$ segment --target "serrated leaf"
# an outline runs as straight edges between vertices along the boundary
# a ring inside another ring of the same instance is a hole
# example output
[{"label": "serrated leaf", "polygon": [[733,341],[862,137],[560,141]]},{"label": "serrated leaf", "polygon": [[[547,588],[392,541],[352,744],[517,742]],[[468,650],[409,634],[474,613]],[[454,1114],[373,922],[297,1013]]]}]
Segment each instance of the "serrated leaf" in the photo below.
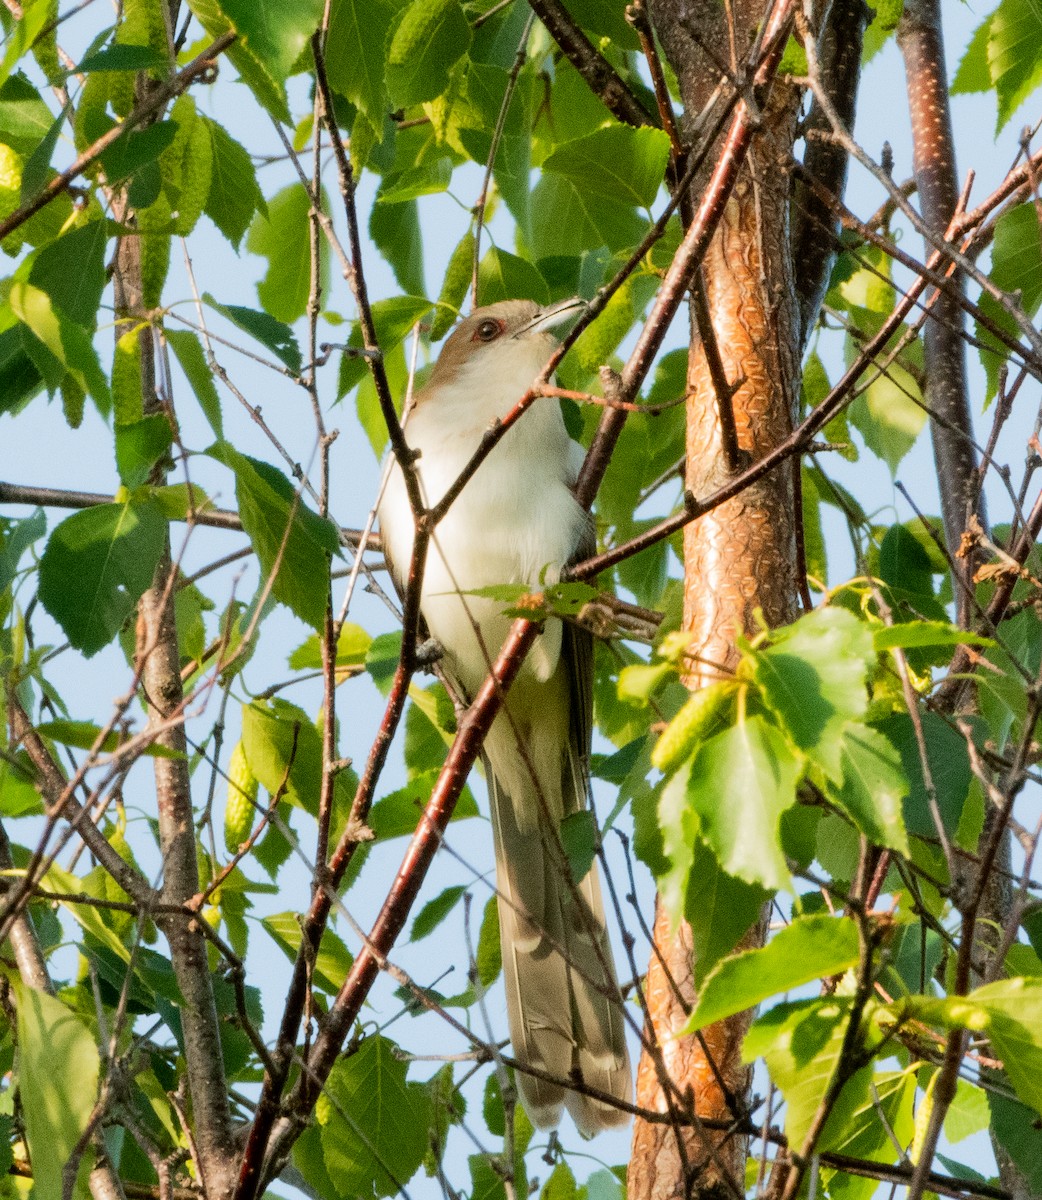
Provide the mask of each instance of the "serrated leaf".
[{"label": "serrated leaf", "polygon": [[223,438],[223,420],[219,396],[202,346],[197,335],[192,330],[172,330],[166,329],[164,335],[188,380],[210,427],[218,439]]},{"label": "serrated leaf", "polygon": [[301,709],[283,700],[245,704],[242,711],[242,741],[249,768],[269,794],[274,795],[283,787],[287,800],[312,814],[317,812],[322,772],[322,748],[321,739],[314,725]]},{"label": "serrated leaf", "polygon": [[16,984],[20,1107],[33,1168],[34,1191],[41,1195],[62,1196],[62,1171],[89,1120],[97,1095],[100,1059],[95,1040],[84,1022],[59,1000],[39,990]]},{"label": "serrated leaf", "polygon": [[221,304],[210,293],[204,293],[203,298],[206,303],[271,350],[290,370],[296,373],[301,369],[302,359],[297,340],[290,327],[267,313],[236,305]]},{"label": "serrated leaf", "polygon": [[8,297],[11,308],[33,336],[33,343],[23,342],[26,350],[32,355],[36,346],[42,349],[50,363],[57,365],[57,373],[48,377],[48,363],[38,358],[33,358],[45,379],[57,386],[66,373],[71,373],[81,389],[91,395],[102,415],[108,415],[112,402],[109,386],[101,367],[89,333],[54,306],[46,293],[30,284],[17,281],[11,285]]},{"label": "serrated leaf", "polygon": [[[353,963],[353,957],[343,941],[328,927],[323,933],[319,949],[312,962],[311,978],[316,986],[328,995],[336,995]],[[285,912],[262,917],[261,923],[282,951],[291,962],[295,961],[300,945],[302,934],[299,913]]]},{"label": "serrated leaf", "polygon": [[474,235],[469,229],[454,250],[449,260],[431,327],[430,336],[432,343],[440,340],[455,322],[462,308],[471,280],[474,251]]},{"label": "serrated leaf", "polygon": [[652,205],[662,184],[669,153],[669,138],[663,131],[649,127],[635,128],[616,124],[563,144],[545,159],[542,165],[544,171],[563,176],[585,191],[609,201],[647,208]]},{"label": "serrated leaf", "polygon": [[[920,718],[926,745],[928,764],[944,826],[951,835],[957,829],[970,784],[971,772],[965,739],[950,727],[940,715],[929,711],[923,711]],[[898,751],[909,790],[904,806],[904,820],[908,832],[926,838],[935,838],[937,833],[931,812],[915,728],[907,714],[896,714],[874,723],[876,727]]]},{"label": "serrated leaf", "polygon": [[[36,724],[36,732],[52,741],[86,750],[90,750],[97,743],[102,731],[100,726],[88,721],[75,721],[62,718]],[[109,753],[116,751],[128,738],[115,731],[109,731],[101,742],[99,748],[102,752]],[[154,743],[141,751],[144,755],[166,758],[182,758],[181,754],[165,746]]]},{"label": "serrated leaf", "polygon": [[[373,303],[371,308],[377,343],[385,357],[404,340],[415,325],[432,307],[431,302],[422,297],[410,296],[398,296]],[[341,357],[337,389],[337,399],[341,398],[354,388],[370,371],[362,355],[346,353]],[[360,327],[356,321],[348,339],[348,347],[361,349],[364,343]]]},{"label": "serrated leaf", "polygon": [[[779,838],[779,822],[782,813],[795,802],[795,787],[801,768],[780,733],[760,716],[752,716],[707,740],[693,757],[687,783],[687,799],[700,818],[701,834],[727,873],[768,889],[787,888],[791,882]],[[719,803],[724,790],[729,798],[726,804]]]},{"label": "serrated leaf", "polygon": [[[338,675],[344,675],[348,669],[364,666],[369,648],[373,640],[371,635],[357,624],[344,622],[340,629],[335,656],[335,663]],[[289,655],[288,664],[292,670],[321,670],[323,665],[320,635],[316,633],[312,635]]]},{"label": "serrated leaf", "polygon": [[125,487],[132,489],[144,484],[149,478],[156,464],[167,452],[172,444],[173,434],[169,420],[165,413],[153,413],[131,423],[117,424],[115,432],[116,461],[120,480]]},{"label": "serrated leaf", "polygon": [[430,1095],[423,1085],[407,1081],[407,1065],[394,1056],[392,1043],[381,1036],[367,1037],[354,1055],[339,1057],[324,1088],[330,1100],[315,1107],[325,1166],[338,1194],[359,1197],[383,1197],[398,1193],[420,1166],[427,1147],[428,1131],[432,1118]]},{"label": "serrated leaf", "polygon": [[263,195],[257,183],[255,169],[248,153],[219,123],[203,117],[202,122],[211,139],[211,164],[210,185],[204,205],[204,211],[237,251],[255,211],[266,207]]},{"label": "serrated leaf", "polygon": [[413,0],[403,13],[391,37],[387,55],[386,83],[393,103],[402,108],[437,97],[448,85],[450,68],[467,52],[472,35],[469,23],[458,0]]},{"label": "serrated leaf", "polygon": [[71,643],[89,657],[110,642],[133,611],[139,597],[150,586],[166,541],[167,524],[156,504],[151,501],[101,505],[73,514],[54,528],[41,560],[39,590],[41,602],[62,628]]},{"label": "serrated leaf", "polygon": [[413,920],[409,940],[416,942],[430,935],[449,914],[462,898],[467,890],[466,886],[456,885],[447,888],[423,906]]},{"label": "serrated leaf", "polygon": [[244,530],[249,536],[259,560],[263,579],[273,578],[272,595],[317,630],[324,626],[332,555],[339,554],[339,539],[335,526],[327,519],[320,517],[306,506],[289,479],[272,465],[238,453],[226,443],[218,443],[207,452],[235,472],[237,505]]},{"label": "serrated leaf", "polygon": [[689,866],[684,912],[691,928],[693,955],[693,973],[696,987],[700,987],[706,976],[725,954],[729,954],[758,919],[771,896],[771,892],[730,875],[722,870],[714,854],[701,840],[697,838]]},{"label": "serrated leaf", "polygon": [[843,732],[840,750],[840,784],[827,786],[827,795],[848,815],[855,825],[873,844],[885,846],[904,854],[909,852],[903,817],[903,801],[910,791],[898,751],[883,734],[867,725],[852,723]]},{"label": "serrated leaf", "polygon": [[[309,213],[311,209],[310,199],[301,184],[291,184],[276,194],[268,203],[266,213],[257,215],[247,235],[247,249],[268,259],[268,270],[257,286],[258,296],[266,312],[276,319],[288,325],[303,315],[307,307],[311,284]],[[323,237],[319,242],[320,284],[323,292],[329,291],[328,248]]]},{"label": "serrated leaf", "polygon": [[684,1032],[691,1033],[739,1012],[754,1008],[768,998],[813,981],[842,973],[857,963],[859,958],[859,941],[856,923],[848,918],[815,915],[797,918],[776,934],[766,946],[736,954],[719,962],[705,979],[700,989],[698,1001]]},{"label": "serrated leaf", "polygon": [[[791,1145],[802,1146],[821,1101],[838,1067],[851,1007],[851,999],[834,997],[777,1005],[754,1022],[745,1040],[741,1057],[747,1062],[763,1056],[773,1079],[787,1101],[785,1130]],[[849,1115],[870,1101],[869,1088],[871,1077],[868,1070],[862,1069],[845,1084],[816,1145],[817,1150],[829,1148],[834,1138],[841,1135]]]},{"label": "serrated leaf", "polygon": [[479,301],[482,306],[508,299],[531,299],[542,305],[549,304],[549,290],[545,281],[536,268],[526,260],[492,246],[482,258],[479,265],[478,280]]},{"label": "serrated leaf", "polygon": [[796,745],[811,756],[833,779],[840,776],[841,735],[845,725],[862,717],[868,705],[866,681],[875,657],[872,635],[867,625],[843,609],[823,606],[776,634],[772,645],[752,655],[753,673],[765,701]]},{"label": "serrated leaf", "polygon": [[404,0],[333,0],[326,49],[328,77],[332,88],[356,105],[365,116],[374,131],[383,131],[387,100],[384,77],[385,63],[385,44],[390,27]]}]

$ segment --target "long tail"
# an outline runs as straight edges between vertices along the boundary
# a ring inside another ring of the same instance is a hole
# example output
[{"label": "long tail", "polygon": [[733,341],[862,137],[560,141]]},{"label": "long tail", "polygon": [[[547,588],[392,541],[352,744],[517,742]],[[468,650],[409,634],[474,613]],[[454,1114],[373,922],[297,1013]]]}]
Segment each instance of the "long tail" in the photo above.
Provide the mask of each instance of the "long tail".
[{"label": "long tail", "polygon": [[[563,1080],[573,1078],[627,1103],[632,1099],[632,1080],[625,1038],[622,1003],[609,944],[596,863],[577,887],[571,886],[556,827],[551,828],[545,814],[532,821],[531,814],[539,812],[537,796],[526,797],[521,805],[508,794],[491,769],[488,774],[496,849],[498,900],[502,953],[511,1039],[517,1061]],[[557,1124],[563,1103],[582,1133],[590,1137],[605,1128],[625,1123],[630,1117],[626,1111],[557,1083],[517,1072],[518,1087],[533,1124],[546,1128]],[[565,796],[564,813],[585,807],[585,794]],[[565,787],[578,787],[577,772],[565,771]]]}]

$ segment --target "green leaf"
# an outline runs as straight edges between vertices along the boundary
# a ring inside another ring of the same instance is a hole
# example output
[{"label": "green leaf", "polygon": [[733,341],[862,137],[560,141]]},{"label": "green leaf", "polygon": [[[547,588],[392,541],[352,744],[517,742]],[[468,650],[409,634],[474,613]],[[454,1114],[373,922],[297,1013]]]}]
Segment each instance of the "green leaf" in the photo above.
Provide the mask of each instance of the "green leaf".
[{"label": "green leaf", "polygon": [[[52,741],[86,750],[90,750],[97,743],[102,731],[100,726],[88,721],[77,721],[65,719],[56,719],[36,724],[36,732]],[[99,745],[100,750],[106,753],[114,752],[128,739],[115,731],[109,731]],[[146,755],[165,758],[182,758],[181,754],[165,746],[153,744],[141,751]]]},{"label": "green leaf", "polygon": [[256,701],[242,708],[242,740],[248,765],[253,774],[270,795],[274,795],[284,786],[287,800],[312,814],[317,813],[322,773],[322,745],[320,735],[304,711],[287,702],[278,699],[266,702]]},{"label": "green leaf", "polygon": [[34,1192],[41,1196],[62,1196],[62,1171],[89,1120],[97,1096],[100,1058],[93,1036],[83,1022],[59,1000],[40,991],[16,983],[19,1078],[19,1097],[27,1144],[33,1167]]},{"label": "green leaf", "polygon": [[[247,237],[247,249],[268,259],[268,268],[264,278],[257,286],[258,296],[265,310],[274,318],[288,325],[305,313],[310,292],[310,199],[300,184],[291,184],[275,195],[268,204],[266,213],[257,215]],[[325,239],[319,238],[320,279],[323,292],[327,292],[329,283],[328,256]]]},{"label": "green leaf", "polygon": [[769,891],[728,874],[722,870],[714,854],[700,839],[696,839],[689,867],[685,904],[685,914],[692,931],[693,969],[696,987],[700,987],[707,975],[723,956],[732,952],[739,941],[757,921],[771,895]]},{"label": "green leaf", "polygon": [[327,519],[320,517],[305,505],[288,478],[270,464],[240,454],[226,443],[217,443],[207,453],[235,471],[237,506],[244,530],[250,538],[259,559],[263,580],[273,577],[272,595],[308,624],[319,630],[324,626],[332,555],[339,554],[339,537],[335,526]]},{"label": "green leaf", "polygon": [[989,21],[987,53],[989,71],[998,99],[998,118],[996,132],[1001,131],[1020,105],[1042,82],[1042,17],[1032,0],[1003,0]]},{"label": "green leaf", "polygon": [[582,183],[561,173],[546,170],[533,190],[531,199],[532,250],[538,259],[553,256],[571,256],[586,250],[620,251],[636,245],[647,229],[648,223],[631,208],[616,201],[609,201],[585,188]]},{"label": "green leaf", "polygon": [[430,332],[431,341],[436,342],[447,333],[461,312],[471,280],[474,251],[474,235],[469,229],[454,250],[447,267]]},{"label": "green leaf", "polygon": [[267,313],[236,305],[226,305],[219,302],[209,293],[204,293],[203,298],[212,308],[267,347],[294,373],[299,373],[302,365],[302,358],[296,338],[291,328]]},{"label": "green leaf", "polygon": [[455,885],[445,889],[437,896],[425,904],[414,918],[410,934],[410,941],[416,942],[430,935],[436,929],[463,897],[467,890],[466,886]]},{"label": "green leaf", "polygon": [[859,957],[859,941],[856,923],[848,918],[817,915],[797,918],[777,933],[766,946],[736,954],[719,962],[708,975],[701,987],[697,1004],[684,1031],[691,1033],[739,1012],[754,1008],[768,998],[810,982],[842,973],[857,964]]},{"label": "green leaf", "polygon": [[[852,1105],[843,1125],[830,1140],[832,1150],[854,1158],[890,1164],[899,1159],[899,1147],[909,1146],[913,1138],[914,1120],[913,1108],[916,1091],[916,1074],[913,1068],[902,1072],[877,1072],[871,1077],[871,1093],[863,1102]],[[822,1170],[822,1180],[828,1189],[827,1194],[835,1200],[871,1200],[879,1188],[876,1180],[847,1174],[841,1170]]]},{"label": "green leaf", "polygon": [[89,657],[110,642],[133,611],[139,597],[150,586],[166,541],[167,525],[157,505],[151,501],[101,505],[73,514],[58,525],[52,533],[40,562],[39,596],[45,608],[57,621],[72,644]]},{"label": "green leaf", "polygon": [[[369,648],[373,640],[370,634],[358,625],[345,621],[341,627],[337,643],[335,662],[337,668],[344,669],[364,666]],[[288,664],[292,670],[321,670],[323,665],[320,635],[317,633],[312,635],[289,655]]]},{"label": "green leaf", "polygon": [[168,451],[173,441],[173,433],[168,417],[163,413],[152,413],[130,424],[120,424],[116,426],[116,460],[120,479],[125,487],[132,489],[145,483],[149,478],[156,464]]},{"label": "green leaf", "polygon": [[[760,716],[753,716],[712,737],[701,747],[692,760],[687,789],[688,800],[700,818],[701,833],[727,873],[769,889],[787,888],[791,881],[779,838],[779,822],[782,813],[795,801],[795,786],[801,769],[781,734]],[[720,804],[721,789],[727,790],[728,804]]]},{"label": "green leaf", "polygon": [[166,68],[168,64],[167,57],[145,45],[113,44],[95,52],[87,54],[73,70],[73,74],[100,72],[136,71]]},{"label": "green leaf", "polygon": [[398,203],[387,203],[385,195],[372,205],[369,224],[370,237],[394,272],[396,281],[406,294],[423,295],[426,290],[424,275],[423,244],[417,205],[413,199]]},{"label": "green leaf", "polygon": [[[759,1018],[750,1029],[743,1047],[743,1059],[748,1063],[761,1056],[765,1059],[772,1080],[782,1092],[787,1103],[785,1130],[791,1146],[802,1146],[821,1101],[838,1067],[851,1008],[850,998],[831,997],[777,1005]],[[841,1136],[849,1114],[870,1101],[869,1093],[870,1073],[863,1069],[845,1084],[816,1145],[817,1151],[829,1148],[837,1135]]]},{"label": "green leaf", "polygon": [[218,439],[223,438],[223,420],[220,401],[203,348],[196,333],[190,330],[172,330],[166,329],[164,335],[188,380],[210,427]]},{"label": "green leaf", "polygon": [[634,128],[617,124],[563,144],[544,160],[542,170],[563,176],[584,191],[611,202],[650,208],[662,184],[669,153],[669,137],[664,131],[648,127]]},{"label": "green leaf", "polygon": [[[380,840],[412,834],[440,772],[440,768],[433,768],[416,775],[402,788],[380,799],[372,808],[368,823]],[[479,816],[478,810],[470,789],[464,789],[453,812],[453,821]]]},{"label": "green leaf", "polygon": [[[1042,1115],[1042,978],[1026,978],[1021,977],[998,981],[973,990],[966,999],[969,1004],[983,1008],[988,1015],[987,1033],[998,1056],[1002,1059],[1008,1076],[1021,1100]],[[971,1029],[977,1027],[972,1020],[968,1024]]]},{"label": "green leaf", "polygon": [[987,1128],[989,1121],[988,1094],[985,1089],[959,1077],[956,1086],[956,1093],[946,1115],[944,1125],[944,1134],[949,1142],[956,1143]]},{"label": "green leaf", "polygon": [[20,154],[32,154],[51,133],[56,119],[41,97],[39,89],[31,83],[23,73],[18,72],[6,80],[0,88],[0,134],[4,143]]},{"label": "green leaf", "polygon": [[221,6],[238,34],[241,42],[281,80],[289,76],[321,20],[324,0],[304,0],[288,5],[281,0],[221,0]]},{"label": "green leaf", "polygon": [[298,4],[284,4],[279,0],[200,0],[191,0],[190,8],[212,38],[217,38],[231,28],[239,35],[225,53],[259,102],[275,120],[290,124],[291,116],[286,102],[285,81],[310,36],[316,29],[322,14],[322,0],[305,0]]},{"label": "green leaf", "polygon": [[387,55],[386,82],[393,104],[402,108],[437,97],[448,85],[450,68],[468,51],[472,36],[470,27],[459,0],[413,0],[404,12],[392,35]]},{"label": "green leaf", "polygon": [[32,0],[23,5],[21,18],[13,24],[13,30],[7,38],[5,50],[0,65],[0,83],[6,82],[14,67],[36,41],[51,18],[51,7],[47,0]]},{"label": "green leaf", "polygon": [[407,1081],[407,1065],[395,1056],[392,1043],[381,1036],[366,1037],[355,1054],[337,1059],[315,1111],[325,1165],[338,1194],[356,1197],[381,1197],[397,1194],[418,1170],[427,1147],[428,1130],[433,1116],[429,1094],[424,1085]]},{"label": "green leaf", "polygon": [[493,246],[483,256],[479,265],[478,279],[480,304],[486,305],[507,299],[520,298],[533,300],[542,305],[549,304],[549,291],[545,281],[534,266],[525,260]]},{"label": "green leaf", "polygon": [[[311,977],[315,985],[328,995],[335,996],[352,966],[353,957],[341,939],[330,929],[326,927],[317,953],[311,963]],[[263,917],[261,923],[291,963],[296,959],[302,936],[299,914],[292,912],[284,912]]]},{"label": "green leaf", "polygon": [[971,631],[963,630],[946,622],[929,620],[917,620],[873,629],[873,643],[877,653],[896,648],[951,647],[962,644],[993,647],[996,643],[991,639]]},{"label": "green leaf", "polygon": [[849,408],[850,423],[862,434],[867,448],[888,464],[893,474],[916,441],[926,421],[926,414],[919,387],[912,375],[896,362],[888,366],[886,375],[873,380]]},{"label": "green leaf", "polygon": [[36,255],[29,273],[29,282],[46,293],[60,312],[88,331],[94,331],[101,297],[107,282],[105,259],[107,240],[106,222],[102,220],[89,220],[44,245]]},{"label": "green leaf", "polygon": [[379,635],[373,639],[366,656],[366,668],[377,687],[383,695],[387,695],[401,655],[402,637],[400,631]]},{"label": "green leaf", "polygon": [[[431,302],[422,297],[412,296],[398,296],[373,303],[371,311],[378,345],[385,357],[406,338],[415,325],[432,307]],[[341,358],[336,398],[341,398],[354,388],[369,372],[365,359],[361,355],[346,353]],[[360,326],[355,322],[348,340],[348,346],[360,350],[364,344]]]},{"label": "green leaf", "polygon": [[839,779],[843,729],[849,722],[858,720],[865,712],[868,704],[867,677],[875,658],[871,632],[867,625],[842,608],[822,607],[802,617],[792,625],[776,633],[770,646],[751,655],[755,676],[764,700],[798,748],[809,754],[833,779]]},{"label": "green leaf", "polygon": [[951,94],[961,94],[988,91],[992,88],[992,82],[987,53],[991,21],[991,14],[978,26],[965,51],[957,69],[951,85]]},{"label": "green leaf", "polygon": [[837,786],[833,783],[827,788],[827,795],[848,815],[855,825],[873,844],[885,846],[904,854],[908,854],[908,843],[903,819],[902,802],[909,793],[909,786],[898,751],[882,733],[870,726],[854,723],[844,729],[840,750],[841,783]]},{"label": "green leaf", "polygon": [[[483,987],[488,988],[498,977],[502,968],[500,929],[498,915],[498,900],[493,895],[486,903],[480,929],[476,957],[478,976]],[[458,810],[453,816],[459,816]]]},{"label": "green leaf", "polygon": [[[957,829],[970,784],[971,774],[966,742],[939,714],[923,710],[921,720],[926,745],[927,759],[944,825],[950,835]],[[897,748],[909,789],[904,808],[904,820],[909,833],[932,839],[938,835],[932,818],[915,728],[907,714],[895,714],[876,723],[876,727]]]},{"label": "green leaf", "polygon": [[333,0],[326,50],[327,71],[331,87],[356,105],[366,117],[372,129],[382,136],[387,100],[384,78],[385,44],[393,20],[405,0]]},{"label": "green leaf", "polygon": [[156,161],[162,152],[170,146],[177,132],[177,124],[171,120],[165,120],[149,126],[140,132],[123,133],[102,155],[100,160],[110,183],[116,183],[128,178],[141,168]]},{"label": "green leaf", "polygon": [[255,211],[264,209],[265,203],[250,156],[243,146],[229,135],[222,125],[207,118],[201,118],[211,138],[212,161],[209,191],[204,206],[204,211],[237,251]]},{"label": "green leaf", "polygon": [[[34,346],[42,349],[51,363],[58,365],[57,380],[59,384],[66,371],[70,373],[82,390],[91,394],[103,416],[111,410],[111,394],[89,334],[79,325],[65,316],[61,309],[54,307],[47,293],[29,284],[18,281],[10,285],[9,300],[12,310],[34,335],[33,345],[26,343],[25,348],[30,355],[34,355]],[[37,366],[47,379],[46,362],[34,357]]]},{"label": "green leaf", "polygon": [[989,1088],[987,1098],[991,1113],[991,1125],[997,1140],[1006,1151],[1024,1178],[1029,1194],[1039,1194],[1042,1190],[1042,1134],[1039,1130],[1037,1115],[1031,1109],[1015,1100]]},{"label": "green leaf", "polygon": [[[991,279],[994,283],[1008,293],[1019,291],[1021,308],[1030,317],[1036,312],[1042,299],[1042,241],[1038,217],[1034,204],[1018,205],[1000,216],[996,224],[992,255]],[[980,354],[988,379],[988,396],[993,396],[997,389],[999,368],[1009,358],[1009,350],[995,335],[978,323],[976,327],[978,336],[983,344]],[[988,293],[984,293],[980,301],[982,310],[1001,329],[1014,336],[1019,336],[1016,323],[1006,307]]]}]

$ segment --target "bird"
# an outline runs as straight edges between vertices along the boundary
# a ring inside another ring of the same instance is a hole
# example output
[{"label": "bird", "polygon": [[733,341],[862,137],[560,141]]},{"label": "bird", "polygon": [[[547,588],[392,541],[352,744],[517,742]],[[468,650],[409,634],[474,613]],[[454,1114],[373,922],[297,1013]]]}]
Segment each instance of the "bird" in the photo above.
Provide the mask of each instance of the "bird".
[{"label": "bird", "polygon": [[[488,788],[495,850],[497,903],[508,1019],[520,1098],[536,1128],[555,1128],[565,1108],[584,1137],[627,1122],[629,1113],[618,1104],[569,1087],[575,1080],[626,1105],[633,1095],[623,1004],[612,956],[596,862],[577,885],[571,881],[558,830],[563,819],[588,807],[594,645],[588,633],[554,616],[546,620],[486,738],[482,752]],[[512,625],[502,602],[469,592],[500,584],[521,584],[535,592],[559,579],[565,566],[594,552],[592,519],[577,501],[574,489],[585,452],[568,434],[558,399],[538,398],[497,442],[432,532],[419,605],[428,633],[441,646],[444,671],[465,703],[476,696]],[[491,425],[510,411],[545,367],[557,343],[553,331],[584,303],[574,297],[545,307],[524,299],[505,300],[475,309],[448,336],[425,386],[416,394],[404,428],[425,507],[437,504],[462,471]],[[416,529],[400,464],[392,459],[377,514],[383,547],[394,582],[404,592]]]}]

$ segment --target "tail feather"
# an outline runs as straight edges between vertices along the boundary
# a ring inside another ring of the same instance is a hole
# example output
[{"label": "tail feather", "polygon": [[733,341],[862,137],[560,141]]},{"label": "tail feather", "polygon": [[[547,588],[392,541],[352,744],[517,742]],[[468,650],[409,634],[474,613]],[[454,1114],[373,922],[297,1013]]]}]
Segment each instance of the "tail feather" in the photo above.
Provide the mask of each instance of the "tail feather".
[{"label": "tail feather", "polygon": [[[562,1079],[561,1085],[518,1072],[518,1087],[533,1123],[544,1128],[557,1124],[563,1104],[586,1136],[629,1119],[625,1111],[567,1088],[563,1081],[573,1077],[626,1103],[631,1099],[631,1074],[625,1040],[621,998],[615,976],[596,865],[575,891],[568,879],[556,828],[548,829],[546,821],[530,821],[530,805],[522,809],[506,791],[490,767],[487,771],[495,836],[501,941],[511,1039],[518,1062]],[[575,810],[574,795],[564,808]],[[523,829],[516,814],[524,813]]]}]

